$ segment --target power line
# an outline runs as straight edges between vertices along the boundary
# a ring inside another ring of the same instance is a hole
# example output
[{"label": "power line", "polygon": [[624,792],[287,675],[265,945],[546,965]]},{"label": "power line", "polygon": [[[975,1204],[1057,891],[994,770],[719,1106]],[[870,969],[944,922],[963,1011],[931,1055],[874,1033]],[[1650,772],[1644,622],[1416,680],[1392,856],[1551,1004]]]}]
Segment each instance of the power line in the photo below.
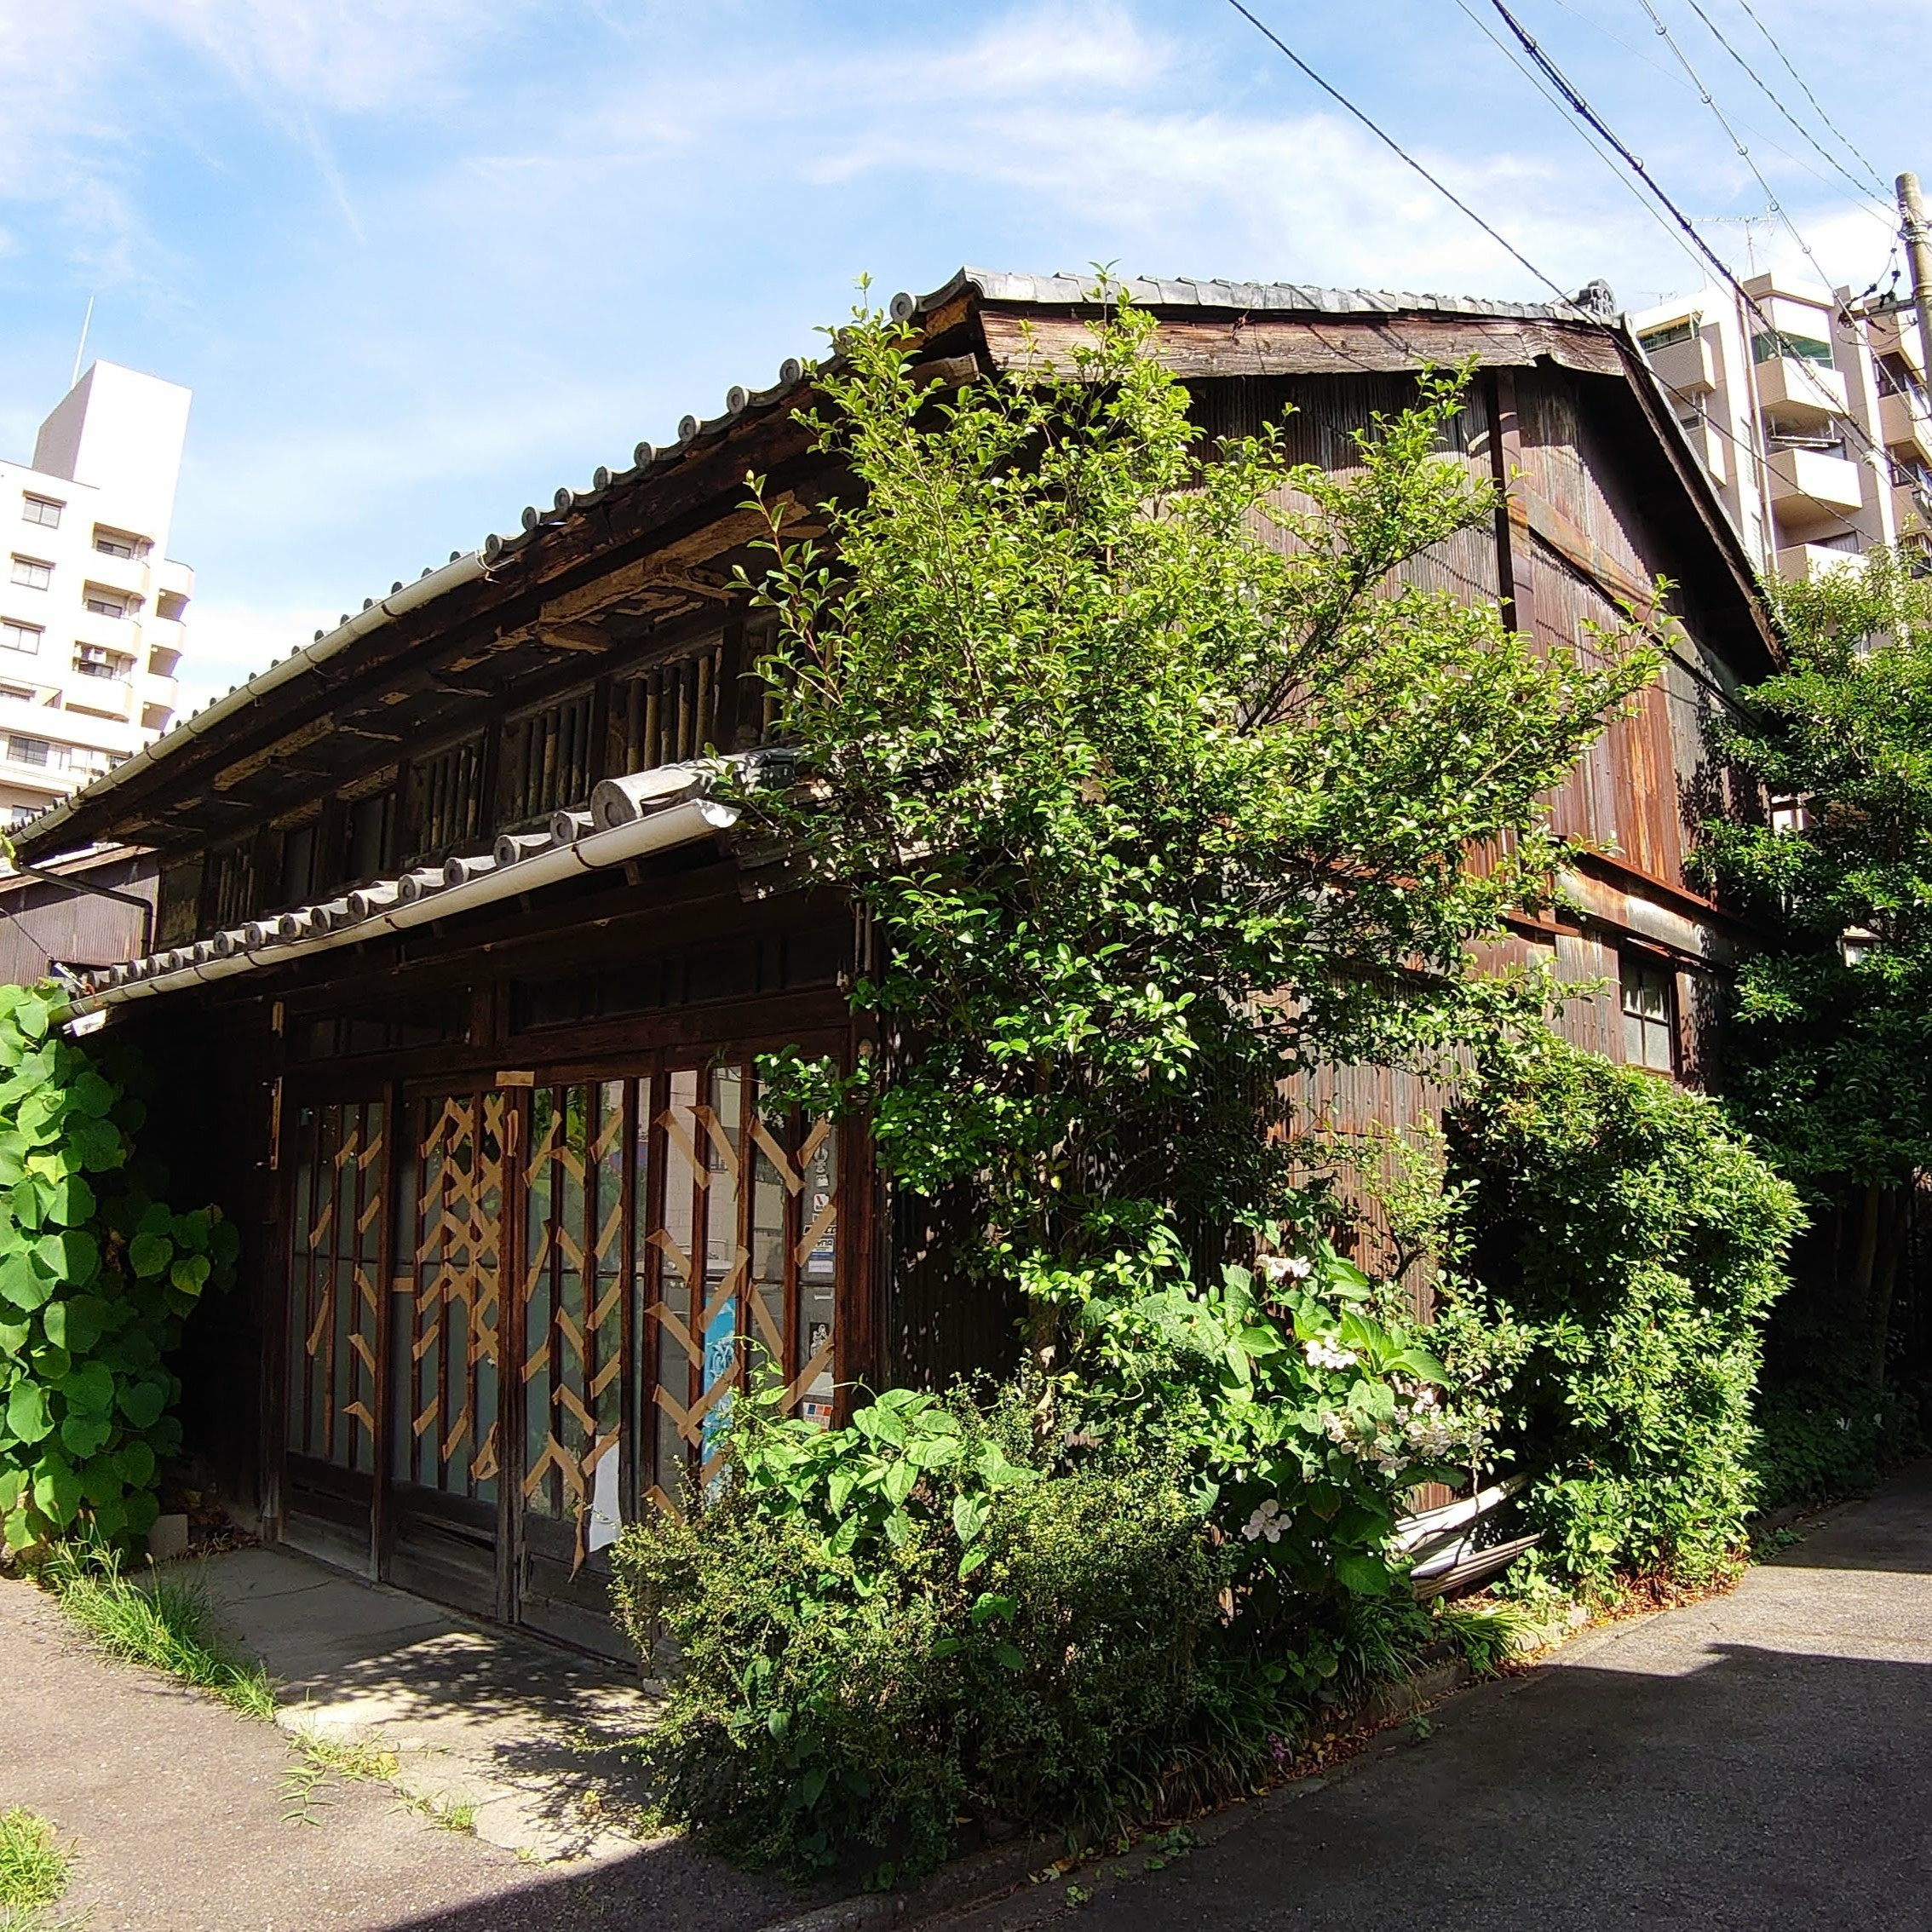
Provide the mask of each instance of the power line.
[{"label": "power line", "polygon": [[[1686,0],[1688,5],[1724,50],[1796,132],[1831,167],[1863,198],[1867,188],[1831,154],[1788,109],[1776,94],[1736,49],[1699,0]],[[1889,197],[1882,181],[1867,168],[1867,177],[1876,185],[1879,198],[1886,204],[1889,220]]]},{"label": "power line", "polygon": [[[1665,216],[1544,82],[1536,70],[1526,66],[1516,51],[1492,29],[1468,0],[1456,0],[1459,9],[1481,34],[1557,112],[1562,120],[1662,232],[1696,264],[1701,259],[1685,238]],[[1747,463],[1751,490],[1760,497],[1768,541],[1773,533],[1768,509],[1762,505],[1766,457],[1762,449],[1742,438],[1692,397],[1656,377],[1676,405],[1692,407],[1704,427],[1718,435]],[[1865,534],[1838,511],[1826,509],[1827,520],[1840,530],[1863,543]]]},{"label": "power line", "polygon": [[[1639,0],[1657,32],[1682,65],[1686,74],[1765,194],[1768,208],[1782,221],[1824,285],[1829,289],[1832,285],[1807,240],[1780,200],[1749,149],[1650,0]],[[1842,303],[1835,302],[1838,313],[1849,323],[1851,319]]]},{"label": "power line", "polygon": [[[1526,53],[1569,106],[1599,134],[1633,171],[1691,241],[1699,255],[1756,319],[1765,335],[1775,342],[1780,335],[1769,314],[1696,231],[1695,226],[1658,182],[1641,158],[1615,133],[1510,11],[1504,0],[1492,0],[1492,4]],[[1842,410],[1818,376],[1801,358],[1797,365],[1826,404],[1828,413],[1842,420],[1889,478],[1893,474],[1889,456],[1875,443],[1853,416]],[[1642,0],[1647,12],[1656,18],[1647,0]]]},{"label": "power line", "polygon": [[1774,35],[1747,0],[1738,0],[1738,3],[1754,25],[1804,95],[1826,126],[1865,169],[1872,180],[1883,185],[1878,171],[1853,141],[1836,125],[1798,70],[1793,65]]},{"label": "power line", "polygon": [[[1680,87],[1691,87],[1682,76],[1610,28],[1573,0],[1554,0],[1554,3],[1575,15],[1582,22],[1633,58]],[[1762,129],[1754,129],[1762,147],[1768,147],[1837,193],[1837,183],[1802,155],[1797,154],[1765,134]],[[1850,182],[1861,208],[1871,198],[1860,182]],[[1839,165],[1827,154],[1822,157],[1834,169]],[[1889,195],[1882,193],[1880,198],[1889,210]]]},{"label": "power line", "polygon": [[1229,0],[1229,4],[1304,74],[1409,167],[1566,304],[1572,302],[1572,295],[1541,270],[1386,132],[1375,121],[1325,79],[1239,0]]}]

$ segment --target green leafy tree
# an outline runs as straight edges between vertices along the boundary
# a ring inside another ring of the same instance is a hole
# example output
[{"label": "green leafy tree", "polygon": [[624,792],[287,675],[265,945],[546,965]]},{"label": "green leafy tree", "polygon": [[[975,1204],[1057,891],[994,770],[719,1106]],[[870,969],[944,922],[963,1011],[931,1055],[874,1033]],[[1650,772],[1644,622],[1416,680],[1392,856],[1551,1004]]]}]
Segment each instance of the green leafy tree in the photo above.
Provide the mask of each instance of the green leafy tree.
[{"label": "green leafy tree", "polygon": [[112,1055],[96,1056],[51,1026],[55,991],[0,986],[0,1527],[9,1550],[79,1533],[110,1541],[144,1533],[156,1518],[159,1462],[181,1448],[180,1424],[171,1412],[180,1389],[164,1359],[179,1340],[181,1322],[209,1287],[227,1285],[239,1247],[236,1229],[211,1208],[177,1215],[158,1196],[165,1182],[157,1168],[136,1156],[132,1139],[145,1114]]},{"label": "green leafy tree", "polygon": [[1741,693],[1742,714],[1716,727],[1716,742],[1737,768],[1783,807],[1771,823],[1753,816],[1714,816],[1704,825],[1699,864],[1756,915],[1773,937],[1739,969],[1727,1085],[1742,1118],[1829,1215],[1830,1254],[1819,1257],[1831,1351],[1868,1388],[1881,1381],[1905,1222],[1904,1196],[1932,1163],[1932,583],[1890,553],[1873,552],[1859,566],[1769,589],[1786,642],[1788,670]]},{"label": "green leafy tree", "polygon": [[1728,1123],[1719,1103],[1636,1068],[1613,1065],[1552,1038],[1529,1038],[1496,1057],[1449,1118],[1447,1176],[1456,1238],[1442,1339],[1452,1366],[1466,1337],[1489,1352],[1507,1344],[1497,1446],[1527,1479],[1526,1515],[1544,1541],[1515,1575],[1592,1590],[1634,1572],[1699,1582],[1714,1573],[1742,1542],[1755,1494],[1753,1404],[1767,1313],[1785,1286],[1784,1256],[1803,1217],[1796,1191]]},{"label": "green leafy tree", "polygon": [[1635,631],[1545,652],[1504,628],[1495,607],[1417,587],[1403,572],[1431,547],[1493,518],[1495,495],[1442,450],[1463,392],[1455,375],[1423,376],[1413,406],[1364,431],[1339,473],[1291,463],[1278,428],[1210,445],[1189,420],[1187,392],[1158,359],[1153,319],[1124,302],[1095,325],[1073,365],[940,397],[916,375],[917,338],[871,314],[841,332],[818,434],[857,486],[825,510],[825,538],[792,542],[781,505],[770,512],[776,565],[756,588],[778,619],[768,672],[817,785],[762,809],[816,872],[853,893],[877,924],[881,963],[854,996],[880,1023],[885,1049],[857,1083],[894,1184],[924,1194],[971,1193],[977,1268],[1026,1291],[1036,1366],[1063,1361],[1090,1267],[1177,1243],[1189,1279],[1210,1284],[1254,1224],[1291,1206],[1276,1120],[1281,1081],[1318,1058],[1412,1060],[1492,1032],[1525,989],[1470,970],[1469,951],[1511,906],[1538,900],[1558,858],[1539,800],[1655,667],[1655,651]]}]

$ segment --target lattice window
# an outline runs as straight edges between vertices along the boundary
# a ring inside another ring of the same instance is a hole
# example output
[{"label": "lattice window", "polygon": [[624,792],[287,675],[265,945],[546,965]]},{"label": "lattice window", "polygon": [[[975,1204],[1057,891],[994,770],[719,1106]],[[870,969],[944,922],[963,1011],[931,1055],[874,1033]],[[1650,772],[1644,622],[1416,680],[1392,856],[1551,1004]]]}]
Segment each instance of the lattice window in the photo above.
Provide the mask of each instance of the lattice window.
[{"label": "lattice window", "polygon": [[716,746],[723,652],[721,642],[696,655],[655,667],[619,687],[615,699],[624,716],[624,769],[635,771],[695,758]]},{"label": "lattice window", "polygon": [[748,1069],[726,1067],[670,1073],[655,1123],[662,1172],[656,1224],[641,1230],[640,1262],[654,1251],[654,1278],[645,1333],[655,1342],[641,1352],[654,1368],[651,1498],[674,1509],[688,1480],[710,1481],[721,1466],[722,1425],[742,1371],[784,1375],[788,1406],[822,1423],[831,1417],[837,1275],[837,1132],[830,1122],[803,1123],[772,1108]]},{"label": "lattice window", "polygon": [[428,757],[412,768],[409,786],[410,857],[414,860],[478,842],[484,829],[482,782],[484,759],[483,740],[479,737]]},{"label": "lattice window", "polygon": [[499,1377],[507,1095],[496,1091],[435,1098],[421,1103],[404,1194],[410,1210],[411,1242],[395,1283],[391,1330],[392,1474],[395,1480],[480,1500],[494,1499],[500,1468]]},{"label": "lattice window", "polygon": [[325,1104],[302,1108],[297,1118],[290,1309],[288,1444],[297,1453],[355,1472],[373,1472],[377,1320],[386,1181],[384,1107],[378,1101]]},{"label": "lattice window", "polygon": [[213,930],[239,926],[252,916],[255,907],[253,852],[251,846],[242,846],[210,855],[211,874],[207,901]]},{"label": "lattice window", "polygon": [[526,1434],[523,1491],[526,1508],[537,1514],[578,1524],[578,1561],[614,1539],[621,1518],[624,1294],[628,1281],[624,1237],[630,1182],[641,1172],[642,1147],[635,1168],[628,1157],[634,1135],[628,1082],[535,1088],[531,1101],[530,1156],[525,1170],[523,1329]]},{"label": "lattice window", "polygon": [[504,726],[503,743],[503,823],[515,824],[586,802],[596,776],[592,753],[593,694],[585,691]]}]

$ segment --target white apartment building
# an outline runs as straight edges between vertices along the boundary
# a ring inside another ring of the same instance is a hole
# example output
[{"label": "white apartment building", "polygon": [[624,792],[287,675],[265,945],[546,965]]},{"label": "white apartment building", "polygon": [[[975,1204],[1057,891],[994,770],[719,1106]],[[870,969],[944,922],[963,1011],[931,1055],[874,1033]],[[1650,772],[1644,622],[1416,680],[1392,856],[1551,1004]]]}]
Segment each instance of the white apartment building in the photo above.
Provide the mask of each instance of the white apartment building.
[{"label": "white apartment building", "polygon": [[1857,308],[1847,290],[1803,292],[1764,273],[1741,284],[1751,301],[1715,288],[1654,308],[1634,319],[1639,337],[1692,443],[1762,572],[1795,580],[1837,566],[1875,544],[1925,547],[1932,524],[1932,412],[1912,308]]},{"label": "white apartment building", "polygon": [[191,397],[187,388],[106,362],[95,362],[41,425],[30,464],[0,460],[0,824],[17,823],[133,753],[172,722],[192,571],[165,556]]}]

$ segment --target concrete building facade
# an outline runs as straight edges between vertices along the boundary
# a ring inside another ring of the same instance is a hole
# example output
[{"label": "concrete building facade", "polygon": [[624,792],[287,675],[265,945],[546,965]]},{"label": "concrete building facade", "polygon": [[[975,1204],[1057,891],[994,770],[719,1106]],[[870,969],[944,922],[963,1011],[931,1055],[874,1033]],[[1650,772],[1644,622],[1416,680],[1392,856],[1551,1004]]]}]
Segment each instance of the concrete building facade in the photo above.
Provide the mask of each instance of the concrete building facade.
[{"label": "concrete building facade", "polygon": [[30,463],[0,462],[0,825],[19,822],[115,766],[164,731],[173,721],[193,572],[166,554],[191,397],[187,388],[109,363],[95,362],[41,425]]},{"label": "concrete building facade", "polygon": [[1692,445],[1762,572],[1791,579],[1807,578],[1878,544],[1927,548],[1932,531],[1932,408],[1912,308],[1856,306],[1849,290],[1805,291],[1765,273],[1741,284],[1749,301],[1716,287],[1652,309],[1634,319],[1639,338]]}]

